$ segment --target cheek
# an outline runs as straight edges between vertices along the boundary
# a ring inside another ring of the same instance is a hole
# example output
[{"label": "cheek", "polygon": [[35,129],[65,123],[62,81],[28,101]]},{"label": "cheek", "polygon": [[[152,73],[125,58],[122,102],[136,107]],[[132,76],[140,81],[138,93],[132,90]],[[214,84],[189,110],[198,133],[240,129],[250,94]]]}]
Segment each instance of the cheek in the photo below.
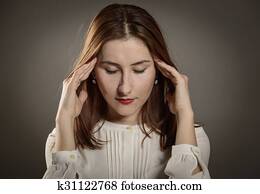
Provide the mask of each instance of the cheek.
[{"label": "cheek", "polygon": [[141,97],[145,99],[147,99],[149,96],[153,88],[154,84],[155,75],[153,74],[149,74],[147,75],[141,77],[143,78],[138,79],[136,82],[136,88],[138,88],[138,92],[140,96]]},{"label": "cheek", "polygon": [[116,89],[116,81],[115,77],[109,75],[102,71],[96,71],[96,78],[98,86],[101,92],[104,96],[113,94],[113,96]]}]

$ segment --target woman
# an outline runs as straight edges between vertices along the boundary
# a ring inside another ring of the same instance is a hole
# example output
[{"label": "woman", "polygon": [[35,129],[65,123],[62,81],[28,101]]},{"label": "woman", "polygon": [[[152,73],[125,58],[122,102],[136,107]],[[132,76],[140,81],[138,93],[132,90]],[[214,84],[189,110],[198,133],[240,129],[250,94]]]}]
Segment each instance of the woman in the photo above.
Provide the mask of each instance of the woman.
[{"label": "woman", "polygon": [[89,27],[81,54],[75,64],[75,68],[63,82],[63,89],[56,118],[56,127],[49,136],[46,145],[46,154],[47,170],[43,178],[211,178],[207,168],[210,150],[209,140],[202,127],[194,125],[193,112],[188,90],[188,77],[179,72],[171,60],[161,32],[153,17],[140,7],[122,4],[113,4],[104,8],[94,19]]}]

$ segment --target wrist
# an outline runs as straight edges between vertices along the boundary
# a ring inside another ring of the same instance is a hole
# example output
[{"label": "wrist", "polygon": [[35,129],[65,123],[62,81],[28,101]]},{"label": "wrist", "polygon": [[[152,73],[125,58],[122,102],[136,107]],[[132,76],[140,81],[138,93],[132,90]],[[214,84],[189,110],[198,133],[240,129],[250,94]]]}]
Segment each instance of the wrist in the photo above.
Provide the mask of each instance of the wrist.
[{"label": "wrist", "polygon": [[69,117],[56,117],[55,121],[56,127],[62,128],[66,126],[70,127],[73,126],[74,126],[74,119],[73,119]]},{"label": "wrist", "polygon": [[75,119],[71,116],[67,114],[65,114],[60,111],[59,111],[56,116],[55,121],[57,124],[64,123],[64,122],[68,123],[69,122],[73,122],[74,120]]},{"label": "wrist", "polygon": [[193,110],[183,110],[176,112],[177,119],[178,118],[182,118],[193,119],[194,118],[194,114]]}]

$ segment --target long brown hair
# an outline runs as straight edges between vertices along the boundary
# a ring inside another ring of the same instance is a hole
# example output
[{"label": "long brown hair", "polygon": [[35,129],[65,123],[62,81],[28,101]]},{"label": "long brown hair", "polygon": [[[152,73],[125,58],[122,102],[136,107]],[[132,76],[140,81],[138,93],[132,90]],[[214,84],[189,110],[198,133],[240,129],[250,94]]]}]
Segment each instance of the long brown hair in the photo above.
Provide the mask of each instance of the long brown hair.
[{"label": "long brown hair", "polygon": [[[84,64],[90,61],[95,57],[97,57],[103,45],[109,40],[122,39],[126,39],[132,37],[140,38],[147,46],[152,56],[160,59],[177,69],[177,68],[170,58],[165,41],[157,23],[151,15],[145,10],[137,6],[125,4],[111,4],[101,10],[95,17],[91,23],[86,34],[84,45],[78,58],[75,62],[73,70],[68,77],[72,75],[74,71]],[[154,132],[160,135],[160,147],[162,151],[175,144],[177,123],[175,115],[172,114],[169,109],[165,97],[167,92],[173,93],[175,89],[172,83],[157,70],[156,71],[156,76],[158,83],[153,88],[150,96],[140,111],[138,123],[142,131],[145,135],[144,141],[146,137],[150,137],[150,133]],[[82,89],[82,87],[87,87],[88,98],[84,104],[81,113],[75,120],[75,138],[77,147],[93,149],[100,149],[102,146],[101,140],[95,138],[93,130],[96,124],[105,116],[107,109],[107,105],[97,86],[91,83],[91,76],[82,83],[77,90],[77,95]],[[151,129],[146,132],[145,124]]]}]

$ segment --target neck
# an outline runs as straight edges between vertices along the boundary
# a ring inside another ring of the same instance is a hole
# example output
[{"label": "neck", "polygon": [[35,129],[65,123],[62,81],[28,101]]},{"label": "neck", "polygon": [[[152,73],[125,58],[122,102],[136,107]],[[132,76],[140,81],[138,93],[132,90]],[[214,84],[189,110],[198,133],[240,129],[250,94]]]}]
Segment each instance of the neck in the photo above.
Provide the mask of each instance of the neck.
[{"label": "neck", "polygon": [[108,121],[120,124],[133,125],[139,124],[138,123],[138,113],[136,114],[137,113],[128,116],[124,116],[114,113],[110,113],[110,111],[107,115],[106,113],[105,120],[109,120]]}]

